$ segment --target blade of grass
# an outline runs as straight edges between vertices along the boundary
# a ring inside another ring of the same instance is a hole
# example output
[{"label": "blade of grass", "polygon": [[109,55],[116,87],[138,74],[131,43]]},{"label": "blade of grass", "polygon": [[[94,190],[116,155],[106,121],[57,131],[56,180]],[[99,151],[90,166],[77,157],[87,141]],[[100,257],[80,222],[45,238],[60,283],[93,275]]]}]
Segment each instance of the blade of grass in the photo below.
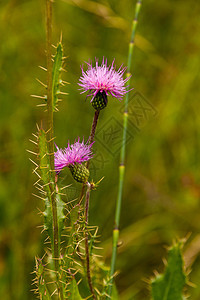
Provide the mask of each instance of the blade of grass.
[{"label": "blade of grass", "polygon": [[[125,104],[123,120],[123,130],[122,145],[120,154],[119,175],[119,179],[118,194],[116,202],[115,219],[115,223],[113,231],[113,240],[112,253],[110,271],[110,280],[108,290],[108,295],[107,299],[111,299],[110,298],[112,294],[113,280],[115,270],[117,251],[117,247],[119,235],[119,226],[120,220],[121,206],[123,190],[124,180],[125,168],[126,140],[127,131],[128,117],[128,111],[129,93],[126,93],[125,100]],[[127,67],[127,71],[126,76],[128,77],[130,76],[130,72],[132,59],[132,55],[135,43],[134,41],[135,39],[135,34],[138,21],[138,16],[140,11],[142,0],[138,0],[136,4],[135,11],[135,15],[132,24],[132,28],[131,39],[129,45],[128,58]],[[127,84],[131,84],[128,80]]]}]

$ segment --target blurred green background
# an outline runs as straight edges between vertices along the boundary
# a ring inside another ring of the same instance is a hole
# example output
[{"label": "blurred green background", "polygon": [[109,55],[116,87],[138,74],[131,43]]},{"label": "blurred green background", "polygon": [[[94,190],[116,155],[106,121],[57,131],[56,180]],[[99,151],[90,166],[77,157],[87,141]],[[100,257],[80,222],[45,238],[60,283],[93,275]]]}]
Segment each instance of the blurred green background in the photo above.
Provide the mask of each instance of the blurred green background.
[{"label": "blurred green background", "polygon": [[[165,246],[170,245],[175,238],[189,236],[184,249],[184,254],[187,267],[192,270],[190,280],[196,284],[196,288],[187,287],[187,292],[193,300],[200,300],[200,205],[199,201],[200,191],[200,132],[199,72],[200,68],[200,6],[197,0],[183,1],[164,0],[160,1],[150,0],[143,3],[140,16],[133,59],[131,87],[135,88],[130,94],[130,99],[127,153],[127,163],[121,222],[120,246],[117,264],[117,268],[120,272],[116,280],[118,289],[122,300],[133,300],[151,299],[147,280],[152,276],[154,270],[162,271],[164,267],[162,261],[166,254]],[[36,123],[40,124],[45,115],[43,109],[35,106],[41,101],[30,97],[31,94],[44,95],[45,91],[34,78],[45,81],[46,73],[37,67],[46,65],[45,50],[45,2],[37,0],[0,0],[0,135],[1,139],[0,158],[1,177],[0,182],[0,298],[5,300],[10,299],[35,299],[31,284],[33,277],[34,257],[43,255],[43,241],[45,236],[41,235],[38,226],[43,224],[36,207],[42,207],[40,200],[31,196],[35,191],[33,184],[36,178],[32,171],[33,166],[29,160],[30,155],[25,149],[34,150],[34,146],[29,141],[33,132],[36,132]],[[77,83],[81,74],[80,65],[91,59],[107,57],[110,64],[115,57],[116,66],[126,65],[131,24],[136,1],[121,1],[55,0],[54,8],[53,42],[57,44],[62,30],[65,55],[67,56],[63,78],[71,84],[62,89],[70,94],[64,98],[55,117],[55,129],[56,143],[63,148],[68,140],[73,141],[78,136],[88,138],[94,111],[89,101],[85,101],[85,95],[79,95]],[[96,155],[91,166],[92,178],[96,181],[105,176],[98,190],[92,193],[90,212],[90,223],[99,226],[105,261],[109,264],[111,253],[112,231],[118,180],[118,169],[123,103],[110,98],[108,107],[100,114],[95,147]],[[73,183],[68,192],[69,199],[78,196],[80,186]],[[64,185],[72,180],[67,171],[62,174],[61,182]]]}]

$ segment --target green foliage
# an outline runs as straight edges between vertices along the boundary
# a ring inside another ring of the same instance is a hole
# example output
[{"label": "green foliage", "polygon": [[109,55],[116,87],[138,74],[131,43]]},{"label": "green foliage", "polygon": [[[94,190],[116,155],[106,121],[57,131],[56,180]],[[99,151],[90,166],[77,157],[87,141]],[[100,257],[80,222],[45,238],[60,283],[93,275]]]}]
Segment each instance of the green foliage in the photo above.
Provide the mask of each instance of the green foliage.
[{"label": "green foliage", "polygon": [[73,255],[75,247],[76,247],[77,240],[75,239],[77,238],[76,231],[76,227],[75,222],[77,222],[78,218],[78,214],[81,206],[77,205],[73,207],[70,212],[70,231],[69,235],[68,244],[66,248],[66,252],[65,255],[66,259],[65,266],[67,270],[71,265],[73,265],[72,255]]},{"label": "green foliage", "polygon": [[158,275],[153,279],[151,283],[153,300],[184,300],[183,292],[183,288],[186,282],[186,275],[183,269],[183,264],[184,264],[182,255],[181,250],[182,246],[182,242],[178,242],[169,249],[168,256],[168,261],[164,274]]},{"label": "green foliage", "polygon": [[69,294],[68,299],[75,300],[82,300],[84,299],[80,296],[78,286],[76,281],[75,278],[72,278],[72,279],[69,286]]},{"label": "green foliage", "polygon": [[39,151],[38,155],[39,159],[39,166],[41,174],[41,179],[43,183],[43,188],[47,195],[49,200],[51,199],[51,192],[49,184],[53,181],[52,180],[51,174],[52,174],[50,166],[49,153],[47,138],[46,132],[42,129],[40,129],[38,133],[38,145]]},{"label": "green foliage", "polygon": [[59,101],[58,96],[59,96],[61,92],[60,90],[60,86],[63,85],[63,82],[61,78],[61,74],[63,61],[63,47],[61,43],[61,42],[57,45],[56,54],[54,58],[53,68],[52,75],[52,88],[53,106],[53,110],[56,111],[57,109],[58,99]]},{"label": "green foliage", "polygon": [[[50,166],[49,155],[48,145],[46,133],[43,129],[40,129],[38,133],[38,141],[39,155],[38,153],[39,161],[39,166],[41,175],[41,180],[43,184],[41,187],[45,194],[45,211],[43,212],[44,218],[44,227],[47,231],[51,241],[51,246],[53,250],[53,221],[51,201],[52,197],[52,193],[56,194],[57,211],[58,225],[58,235],[59,239],[58,242],[59,248],[60,250],[60,246],[61,234],[64,227],[64,219],[65,221],[64,209],[65,203],[63,202],[59,193],[59,189],[50,183],[52,183],[53,182],[52,173]],[[53,186],[53,191],[51,190],[52,188]]]},{"label": "green foliage", "polygon": [[38,258],[36,258],[36,272],[35,270],[36,276],[35,283],[37,286],[36,294],[37,293],[39,293],[40,297],[41,300],[50,300],[51,298],[50,294],[48,290],[44,275],[44,269],[42,264],[42,260],[41,260]]}]

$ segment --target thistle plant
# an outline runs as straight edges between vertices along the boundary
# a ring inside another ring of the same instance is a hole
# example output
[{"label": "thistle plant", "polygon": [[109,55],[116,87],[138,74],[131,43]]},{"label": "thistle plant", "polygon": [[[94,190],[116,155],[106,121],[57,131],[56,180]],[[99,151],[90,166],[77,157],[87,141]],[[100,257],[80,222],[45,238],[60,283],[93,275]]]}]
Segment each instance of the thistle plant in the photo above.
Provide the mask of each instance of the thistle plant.
[{"label": "thistle plant", "polygon": [[[104,109],[107,105],[108,101],[108,97],[109,95],[122,101],[123,96],[129,91],[125,85],[131,76],[130,74],[126,79],[123,79],[123,76],[126,70],[126,67],[123,68],[122,65],[116,72],[116,68],[114,65],[114,59],[111,65],[107,66],[107,59],[103,58],[101,66],[97,59],[94,68],[91,62],[87,64],[88,68],[85,72],[82,65],[81,69],[82,71],[82,75],[80,78],[78,83],[80,87],[81,93],[88,93],[86,98],[91,97],[90,101],[92,105],[95,110],[95,112],[91,128],[91,131],[89,139],[89,143],[92,143],[94,140],[97,124],[100,112],[100,110]],[[83,197],[84,191],[84,185],[81,192],[80,199]],[[89,161],[85,166],[89,167]]]},{"label": "thistle plant", "polygon": [[[34,136],[37,152],[29,151],[36,156],[36,161],[31,160],[35,166],[34,173],[39,177],[34,186],[40,191],[36,196],[43,201],[44,209],[41,213],[44,221],[43,230],[47,233],[45,254],[43,258],[36,258],[35,277],[36,292],[41,299],[76,299],[118,299],[118,295],[113,281],[114,277],[118,238],[125,165],[125,145],[128,116],[128,100],[131,60],[138,15],[140,10],[141,2],[137,0],[135,18],[133,22],[131,41],[129,47],[128,68],[121,66],[117,71],[114,59],[111,65],[107,64],[107,59],[103,59],[100,65],[97,59],[94,67],[91,62],[87,64],[87,70],[81,67],[82,74],[78,84],[82,93],[86,93],[95,111],[90,133],[87,142],[81,141],[79,136],[72,144],[68,143],[66,148],[59,148],[54,142],[54,113],[58,112],[58,105],[60,95],[67,93],[61,92],[61,88],[66,83],[62,80],[63,60],[63,48],[61,40],[57,45],[55,56],[52,55],[52,4],[51,0],[46,0],[46,24],[47,46],[47,84],[42,84],[47,89],[47,96],[41,97],[43,101],[42,106],[46,106],[46,128],[37,126],[37,132]],[[120,101],[126,96],[125,103],[123,134],[119,171],[119,191],[116,205],[115,224],[113,232],[113,242],[111,268],[106,267],[103,261],[96,257],[97,248],[96,244],[98,236],[98,228],[89,224],[89,211],[90,199],[94,190],[99,188],[102,178],[95,183],[89,172],[89,163],[95,154],[92,148],[95,141],[95,134],[100,111],[107,107],[109,96]],[[176,299],[182,299],[182,289],[185,283],[185,274],[183,270],[183,264],[180,244],[176,244],[169,254],[169,262],[165,275],[152,281],[152,295],[155,300],[163,299],[170,300],[176,295]],[[82,185],[80,199],[71,199],[67,202],[62,190],[66,189],[67,194],[69,186],[61,187],[60,179],[63,168],[68,168],[73,178],[72,180]],[[176,290],[168,278],[172,274],[175,278],[180,278],[178,294],[174,294]],[[173,269],[176,261],[178,268]],[[163,287],[166,288],[163,295]],[[127,77],[124,79],[125,71]]]}]

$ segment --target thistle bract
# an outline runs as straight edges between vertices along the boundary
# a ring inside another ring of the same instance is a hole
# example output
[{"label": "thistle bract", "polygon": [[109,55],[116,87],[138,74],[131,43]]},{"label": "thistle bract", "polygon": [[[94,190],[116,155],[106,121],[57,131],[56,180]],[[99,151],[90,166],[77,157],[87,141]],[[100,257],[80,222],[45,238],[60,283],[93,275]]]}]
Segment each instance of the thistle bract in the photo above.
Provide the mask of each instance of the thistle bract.
[{"label": "thistle bract", "polygon": [[128,92],[127,88],[128,86],[124,84],[129,80],[131,75],[125,79],[123,79],[124,72],[127,70],[121,66],[117,71],[113,61],[109,67],[107,64],[107,60],[103,59],[102,64],[98,66],[98,60],[94,68],[91,63],[87,63],[89,69],[85,72],[81,66],[82,71],[82,75],[79,80],[80,82],[78,83],[81,88],[82,92],[80,93],[88,92],[87,97],[92,97],[91,101],[94,108],[97,110],[103,109],[107,104],[107,96],[110,95],[122,101],[123,96]]},{"label": "thistle bract", "polygon": [[101,110],[107,106],[107,102],[108,102],[106,93],[103,90],[102,94],[101,92],[98,92],[96,96],[94,98],[92,102],[92,106],[93,106],[95,110]]},{"label": "thistle bract", "polygon": [[86,183],[88,181],[89,175],[89,170],[87,169],[85,165],[81,164],[73,164],[75,165],[70,165],[69,168],[74,179],[78,182],[82,183]]}]

